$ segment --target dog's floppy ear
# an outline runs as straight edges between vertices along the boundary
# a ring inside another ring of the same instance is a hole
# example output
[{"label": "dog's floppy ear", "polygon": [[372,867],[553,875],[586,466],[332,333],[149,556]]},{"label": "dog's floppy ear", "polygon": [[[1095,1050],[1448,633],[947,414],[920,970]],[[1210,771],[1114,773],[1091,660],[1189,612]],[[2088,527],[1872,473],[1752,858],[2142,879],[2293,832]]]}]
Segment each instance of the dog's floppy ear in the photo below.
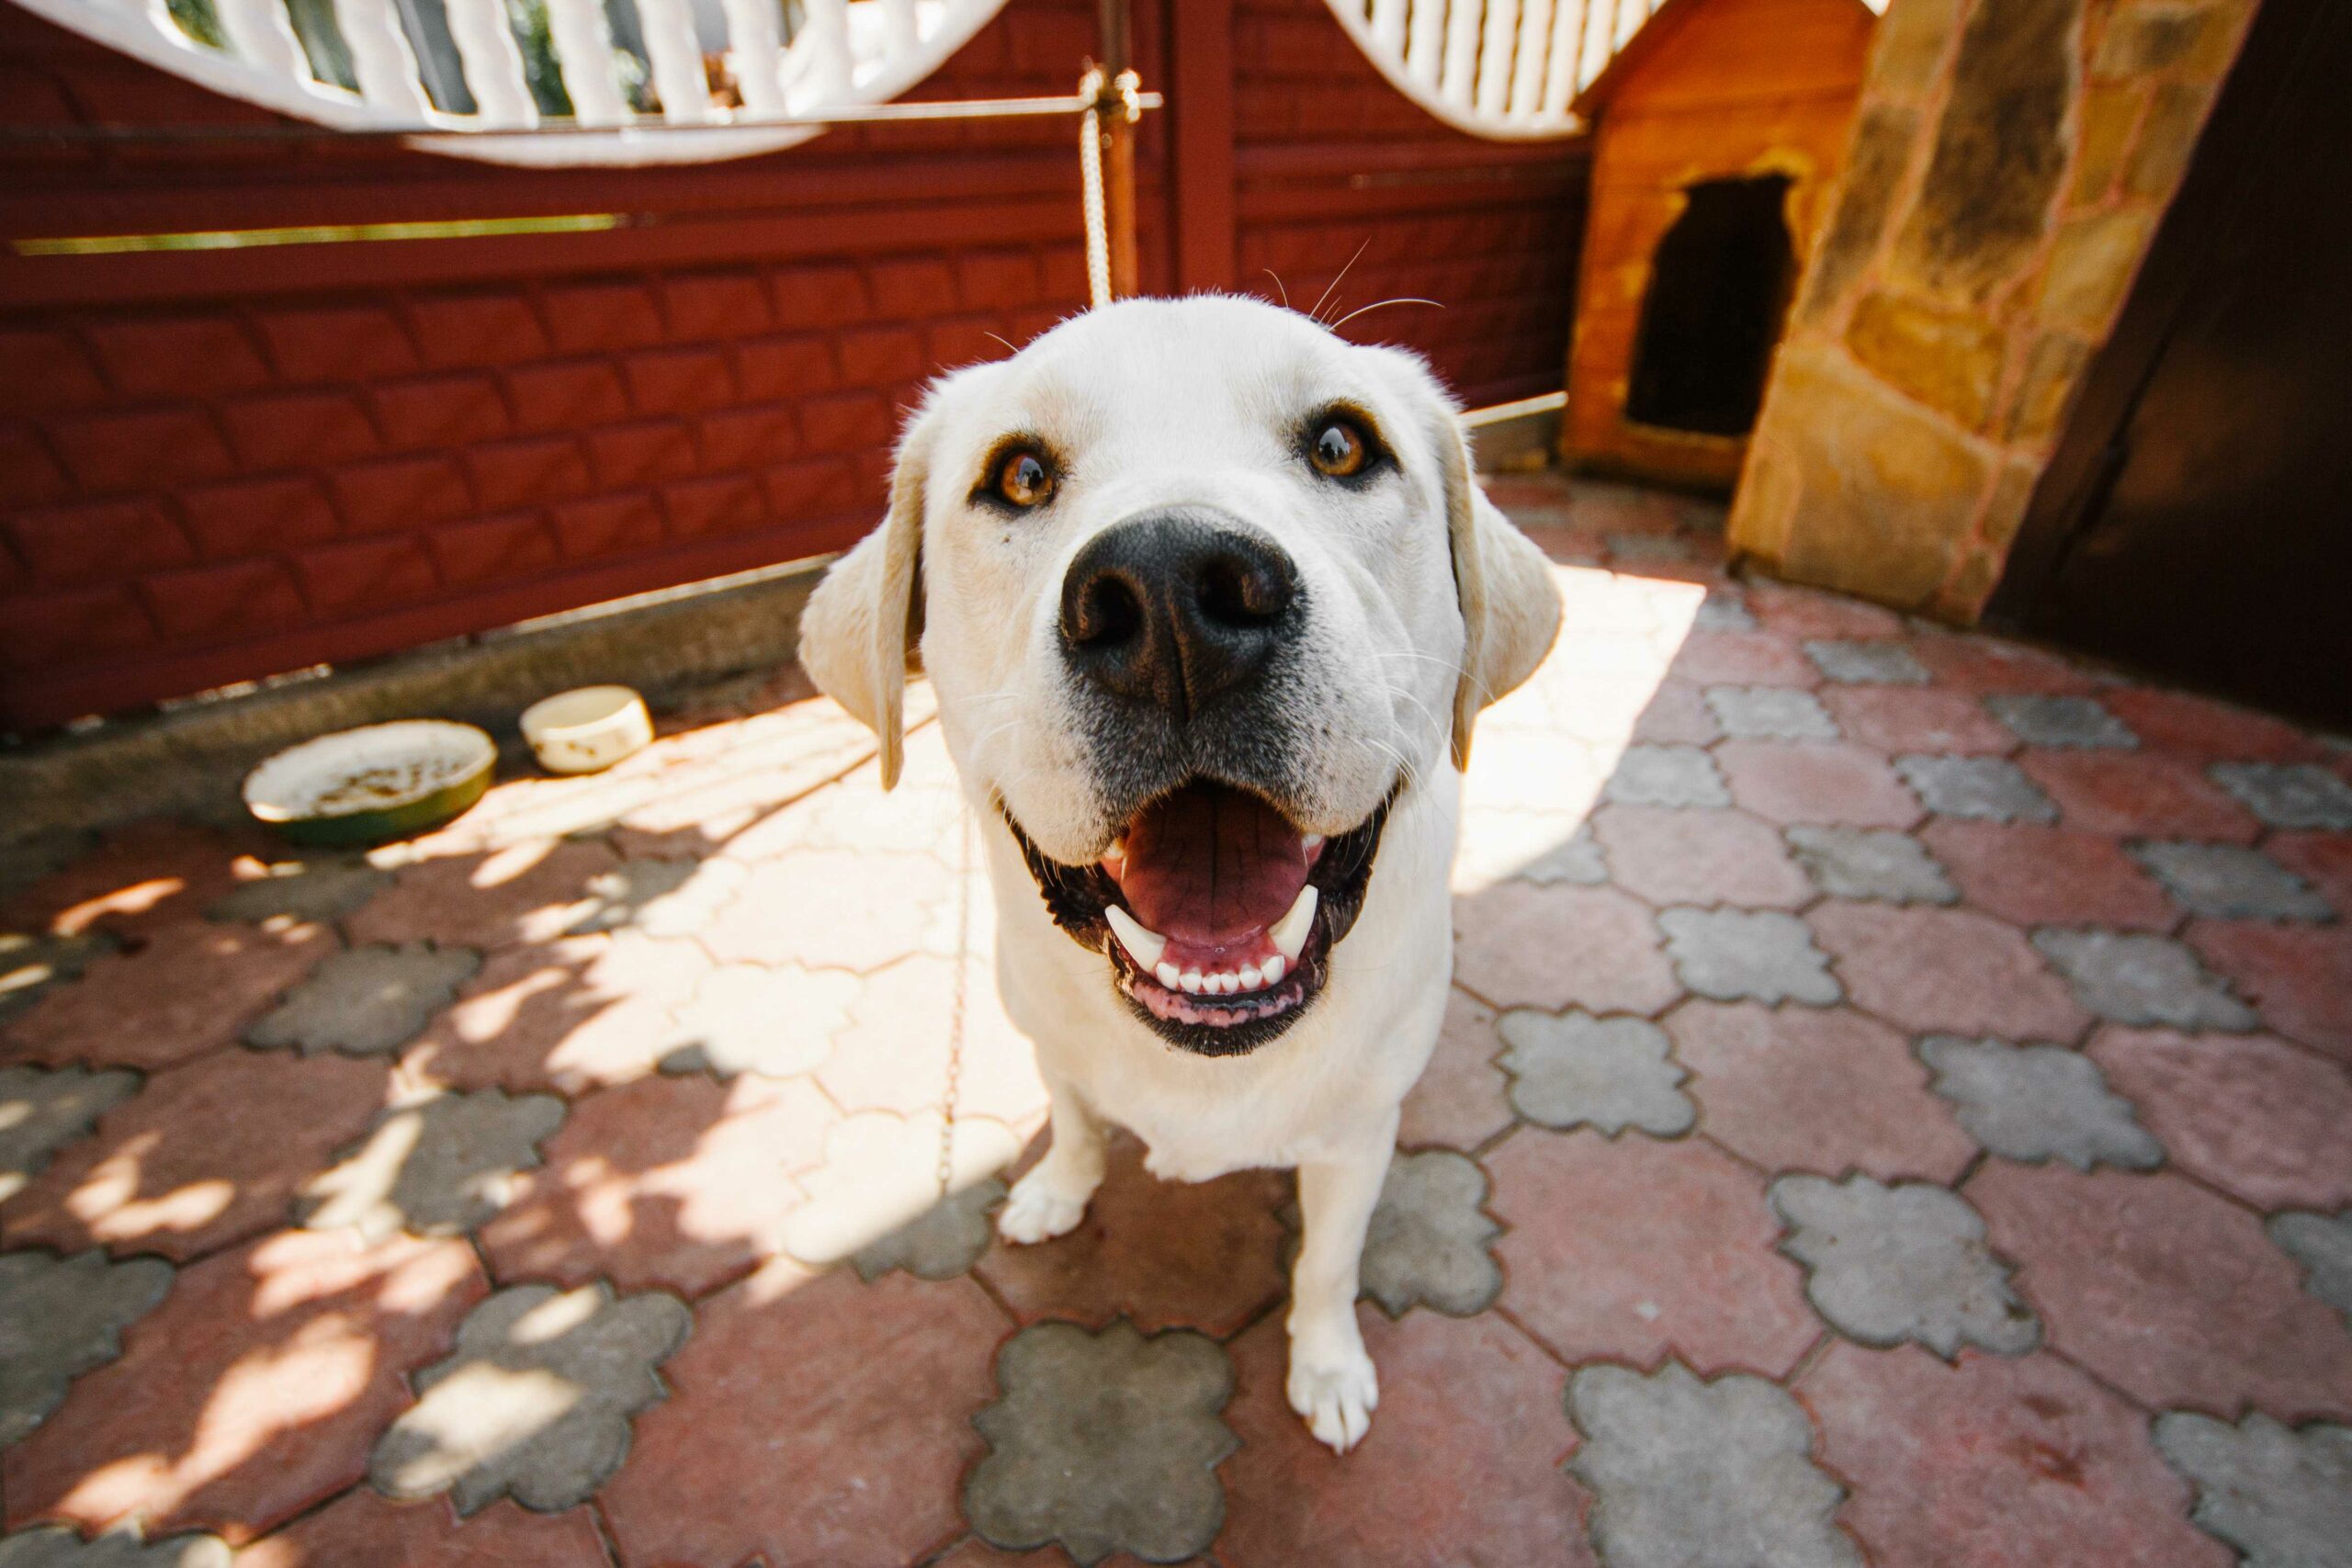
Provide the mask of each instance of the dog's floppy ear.
[{"label": "dog's floppy ear", "polygon": [[816,686],[875,731],[880,742],[880,774],[885,790],[894,787],[902,768],[905,675],[922,629],[921,547],[934,401],[911,425],[898,452],[888,513],[880,525],[834,563],[803,610],[799,637],[799,660]]}]

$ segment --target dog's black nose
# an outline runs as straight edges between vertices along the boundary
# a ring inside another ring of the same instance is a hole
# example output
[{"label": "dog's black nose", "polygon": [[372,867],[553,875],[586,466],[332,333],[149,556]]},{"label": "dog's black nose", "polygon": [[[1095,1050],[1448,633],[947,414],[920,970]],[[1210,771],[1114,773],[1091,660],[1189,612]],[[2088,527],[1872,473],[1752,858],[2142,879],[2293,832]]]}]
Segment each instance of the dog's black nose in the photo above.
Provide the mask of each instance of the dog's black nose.
[{"label": "dog's black nose", "polygon": [[1059,627],[1070,664],[1089,680],[1120,697],[1154,703],[1181,724],[1261,668],[1292,623],[1298,596],[1295,565],[1272,541],[1216,511],[1193,508],[1155,511],[1123,520],[1102,531],[1080,552],[1065,578]]}]

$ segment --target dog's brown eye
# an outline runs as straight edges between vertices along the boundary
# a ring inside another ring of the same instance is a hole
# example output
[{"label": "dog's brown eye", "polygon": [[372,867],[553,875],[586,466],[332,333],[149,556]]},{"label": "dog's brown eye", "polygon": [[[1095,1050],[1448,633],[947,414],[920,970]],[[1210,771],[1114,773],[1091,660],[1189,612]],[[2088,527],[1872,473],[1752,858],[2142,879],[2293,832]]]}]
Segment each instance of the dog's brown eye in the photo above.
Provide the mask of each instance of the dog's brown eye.
[{"label": "dog's brown eye", "polygon": [[1351,422],[1342,419],[1331,419],[1324,423],[1315,435],[1310,449],[1311,461],[1317,471],[1330,477],[1346,478],[1360,472],[1367,462],[1369,448],[1362,431]]},{"label": "dog's brown eye", "polygon": [[1057,483],[1052,470],[1039,454],[1028,448],[1016,448],[1001,457],[995,478],[995,491],[1005,501],[1017,508],[1031,509],[1042,504],[1051,497]]}]

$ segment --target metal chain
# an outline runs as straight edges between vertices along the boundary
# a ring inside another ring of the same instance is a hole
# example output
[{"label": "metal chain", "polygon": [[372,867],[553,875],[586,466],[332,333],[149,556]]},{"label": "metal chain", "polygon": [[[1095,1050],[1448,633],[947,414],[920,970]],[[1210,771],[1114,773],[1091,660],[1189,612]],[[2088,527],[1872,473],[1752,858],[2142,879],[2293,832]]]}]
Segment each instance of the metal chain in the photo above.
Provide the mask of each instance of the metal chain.
[{"label": "metal chain", "polygon": [[957,930],[955,967],[952,978],[949,1052],[942,1106],[943,1118],[937,1158],[936,1178],[941,1201],[951,1195],[956,1115],[965,1041],[969,964],[970,909],[973,880],[971,808],[959,796],[955,796],[961,824],[958,859]]}]

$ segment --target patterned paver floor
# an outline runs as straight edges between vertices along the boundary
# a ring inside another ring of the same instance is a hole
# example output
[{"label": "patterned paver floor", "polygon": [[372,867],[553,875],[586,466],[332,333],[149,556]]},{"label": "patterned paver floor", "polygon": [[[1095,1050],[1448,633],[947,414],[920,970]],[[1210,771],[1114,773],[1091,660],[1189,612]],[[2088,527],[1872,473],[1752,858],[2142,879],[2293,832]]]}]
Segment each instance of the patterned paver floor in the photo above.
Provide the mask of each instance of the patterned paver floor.
[{"label": "patterned paver floor", "polygon": [[877,790],[869,737],[786,674],[707,694],[640,758],[593,780],[514,776],[450,828],[362,859],[297,861],[250,830],[160,822],[14,853],[0,918],[0,1564],[521,1565],[1206,1561],[1218,1563],[2177,1564],[2352,1563],[2352,752],[2282,722],[1827,595],[1726,580],[1712,509],[1626,489],[1506,479],[1494,491],[1559,562],[1566,629],[1544,670],[1481,724],[1456,880],[1460,959],[1444,1041],[1412,1100],[1366,1260],[1363,1321],[1384,1385],[1370,1439],[1343,1460],[1315,1445],[1283,1403],[1282,1313],[1296,1216],[1286,1174],[1162,1186],[1122,1141],[1086,1224],[1054,1244],[1008,1250],[989,1217],[1046,1135],[1043,1089],[992,992],[990,914],[935,725],[917,728],[900,791]]}]

